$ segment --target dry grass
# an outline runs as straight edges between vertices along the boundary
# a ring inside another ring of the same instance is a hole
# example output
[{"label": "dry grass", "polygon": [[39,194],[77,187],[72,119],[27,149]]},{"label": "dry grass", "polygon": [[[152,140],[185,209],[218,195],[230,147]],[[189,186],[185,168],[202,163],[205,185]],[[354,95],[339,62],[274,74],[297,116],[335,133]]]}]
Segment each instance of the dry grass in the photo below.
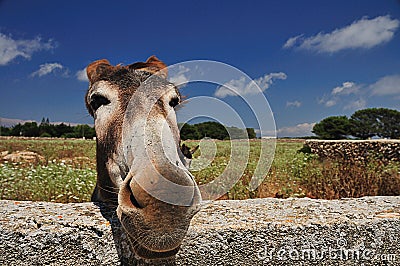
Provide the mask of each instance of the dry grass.
[{"label": "dry grass", "polygon": [[314,160],[310,162],[310,166],[318,170],[311,173],[302,180],[301,184],[307,192],[307,196],[315,198],[331,199],[346,198],[353,198],[367,196],[387,196],[400,195],[400,170],[399,165],[394,163],[386,164],[377,161],[369,163],[363,163],[347,160],[335,160],[337,161],[328,160],[322,161]]}]

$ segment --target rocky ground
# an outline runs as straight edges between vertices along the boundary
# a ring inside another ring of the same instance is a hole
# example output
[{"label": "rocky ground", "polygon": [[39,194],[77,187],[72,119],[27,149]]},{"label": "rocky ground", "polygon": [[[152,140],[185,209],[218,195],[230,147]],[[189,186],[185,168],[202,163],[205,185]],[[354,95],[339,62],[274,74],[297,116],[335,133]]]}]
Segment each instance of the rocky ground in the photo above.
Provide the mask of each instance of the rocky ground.
[{"label": "rocky ground", "polygon": [[[206,204],[203,209],[193,220],[187,236],[176,259],[176,265],[362,265],[400,265],[400,197],[365,197],[357,199],[328,200],[296,199],[262,199],[235,201],[219,201]],[[121,265],[121,261],[132,256],[111,212],[103,207],[92,203],[63,204],[32,202],[0,201],[0,265]],[[131,265],[142,265],[143,263],[132,262]]]},{"label": "rocky ground", "polygon": [[363,162],[369,160],[379,160],[384,162],[395,161],[400,161],[400,140],[388,140],[383,139],[379,140],[307,140],[305,144],[306,146],[310,147],[312,153],[318,154],[320,158],[356,160],[355,161]]}]

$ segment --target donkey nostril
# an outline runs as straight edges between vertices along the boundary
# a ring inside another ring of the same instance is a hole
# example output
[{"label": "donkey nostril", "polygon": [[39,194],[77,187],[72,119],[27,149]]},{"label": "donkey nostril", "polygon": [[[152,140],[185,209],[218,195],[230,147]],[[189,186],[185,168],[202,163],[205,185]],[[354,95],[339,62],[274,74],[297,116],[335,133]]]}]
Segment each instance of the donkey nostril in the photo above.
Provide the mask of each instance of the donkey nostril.
[{"label": "donkey nostril", "polygon": [[143,207],[139,205],[139,204],[133,194],[130,195],[130,200],[133,205],[137,208],[142,209]]},{"label": "donkey nostril", "polygon": [[128,189],[130,193],[130,200],[133,205],[137,208],[141,209],[143,208],[138,202],[134,196],[134,195],[129,185],[128,188]]}]

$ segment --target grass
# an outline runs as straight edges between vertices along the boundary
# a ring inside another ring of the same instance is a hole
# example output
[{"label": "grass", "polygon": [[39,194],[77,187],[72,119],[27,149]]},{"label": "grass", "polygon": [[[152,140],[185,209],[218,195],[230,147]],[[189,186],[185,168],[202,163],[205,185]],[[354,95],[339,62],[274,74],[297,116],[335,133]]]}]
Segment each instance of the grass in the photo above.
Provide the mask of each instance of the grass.
[{"label": "grass", "polygon": [[[400,195],[400,163],[382,164],[378,162],[374,164],[360,164],[350,161],[321,161],[316,155],[299,152],[303,145],[303,141],[285,140],[277,140],[274,159],[268,172],[263,173],[264,180],[255,191],[249,190],[249,184],[255,171],[260,155],[261,141],[249,141],[249,153],[246,152],[246,142],[212,141],[189,141],[185,142],[190,148],[200,144],[200,148],[194,155],[191,170],[199,185],[208,183],[223,174],[234,176],[239,172],[241,177],[232,188],[220,198],[227,199],[242,199],[262,197],[305,197],[333,199],[344,197],[358,197],[368,195]],[[64,202],[76,202],[89,201],[96,180],[95,159],[95,142],[90,140],[68,140],[54,139],[50,140],[36,139],[0,139],[0,152],[5,151],[12,152],[26,150],[36,152],[45,158],[44,162],[29,165],[21,163],[0,162],[0,199],[7,199]],[[231,155],[238,159],[230,161]],[[267,154],[272,152],[270,148]]]},{"label": "grass", "polygon": [[63,139],[21,139],[14,138],[10,139],[0,139],[0,151],[8,151],[11,153],[17,151],[31,151],[39,154],[45,157],[46,161],[69,159],[77,157],[87,157],[95,164],[95,141],[90,140],[72,139],[65,140]]},{"label": "grass", "polygon": [[7,151],[10,153],[18,151],[31,151],[43,156],[45,159],[43,163],[32,164],[5,162],[0,162],[0,199],[28,200],[37,201],[66,202],[81,202],[90,201],[91,194],[94,188],[96,180],[95,151],[95,141],[87,140],[39,139],[0,139],[0,151]]},{"label": "grass", "polygon": [[39,201],[64,202],[79,202],[90,201],[90,197],[96,182],[96,171],[92,169],[80,169],[74,168],[62,162],[51,162],[46,165],[33,165],[29,167],[22,167],[17,163],[5,163],[0,166],[0,195],[2,199],[26,200]]}]

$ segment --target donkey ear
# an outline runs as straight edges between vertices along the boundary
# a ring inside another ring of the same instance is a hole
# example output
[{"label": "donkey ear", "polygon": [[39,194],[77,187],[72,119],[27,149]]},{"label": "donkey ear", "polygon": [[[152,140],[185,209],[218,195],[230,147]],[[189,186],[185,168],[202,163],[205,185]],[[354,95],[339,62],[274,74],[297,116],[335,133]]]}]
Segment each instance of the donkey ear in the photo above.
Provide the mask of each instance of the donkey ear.
[{"label": "donkey ear", "polygon": [[128,68],[132,69],[141,70],[154,74],[155,74],[164,78],[167,78],[168,74],[167,65],[160,60],[155,56],[154,55],[150,57],[149,57],[146,62],[139,62],[129,65]]},{"label": "donkey ear", "polygon": [[87,70],[87,75],[90,82],[91,83],[93,83],[97,81],[105,70],[112,68],[108,60],[104,59],[100,60],[98,60],[88,65]]},{"label": "donkey ear", "polygon": [[193,154],[199,149],[199,145],[197,145],[197,146],[191,149],[190,152],[192,154]]}]

